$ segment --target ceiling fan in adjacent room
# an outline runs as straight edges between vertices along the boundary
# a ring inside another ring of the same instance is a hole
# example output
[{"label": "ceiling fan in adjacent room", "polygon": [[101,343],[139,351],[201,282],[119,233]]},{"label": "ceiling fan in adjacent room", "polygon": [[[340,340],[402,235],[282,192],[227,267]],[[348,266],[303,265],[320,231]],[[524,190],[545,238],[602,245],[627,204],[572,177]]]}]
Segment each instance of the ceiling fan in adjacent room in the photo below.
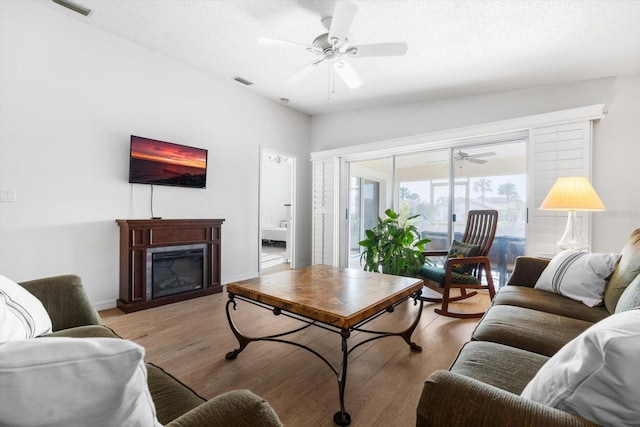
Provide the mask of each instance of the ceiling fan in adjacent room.
[{"label": "ceiling fan in adjacent room", "polygon": [[[487,152],[475,154],[469,154],[460,150],[456,151],[453,157],[455,163],[464,162],[468,162],[478,164],[484,164],[489,160],[481,159],[481,157],[487,157],[496,155],[496,152]],[[447,161],[445,160],[436,160],[432,161],[425,162],[428,163],[442,163]]]},{"label": "ceiling fan in adjacent room", "polygon": [[407,44],[403,42],[395,42],[359,45],[351,45],[347,37],[349,30],[357,12],[358,6],[347,1],[338,1],[335,6],[333,16],[323,18],[321,23],[328,32],[317,36],[310,45],[303,43],[293,42],[264,37],[258,39],[258,43],[267,46],[296,48],[305,50],[317,56],[315,59],[286,80],[284,84],[295,84],[315,70],[324,62],[329,62],[330,78],[333,71],[341,78],[350,89],[354,89],[362,85],[363,81],[347,60],[356,58],[390,56],[403,56],[407,50]]},{"label": "ceiling fan in adjacent room", "polygon": [[484,157],[493,156],[497,154],[494,152],[488,152],[471,155],[460,150],[454,154],[454,159],[456,162],[461,161],[467,161],[473,163],[479,164],[483,164],[488,161],[480,158],[480,157]]}]

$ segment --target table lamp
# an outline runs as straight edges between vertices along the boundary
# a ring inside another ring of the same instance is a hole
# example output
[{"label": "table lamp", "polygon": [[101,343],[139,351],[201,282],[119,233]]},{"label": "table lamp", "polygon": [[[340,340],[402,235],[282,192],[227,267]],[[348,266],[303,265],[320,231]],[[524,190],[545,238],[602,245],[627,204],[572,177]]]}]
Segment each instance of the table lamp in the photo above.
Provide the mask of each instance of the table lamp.
[{"label": "table lamp", "polygon": [[538,209],[545,210],[568,211],[568,218],[566,227],[563,236],[557,243],[562,250],[567,249],[584,250],[589,247],[582,238],[579,228],[577,224],[576,211],[604,211],[605,207],[587,178],[582,176],[575,177],[562,177],[558,178]]}]

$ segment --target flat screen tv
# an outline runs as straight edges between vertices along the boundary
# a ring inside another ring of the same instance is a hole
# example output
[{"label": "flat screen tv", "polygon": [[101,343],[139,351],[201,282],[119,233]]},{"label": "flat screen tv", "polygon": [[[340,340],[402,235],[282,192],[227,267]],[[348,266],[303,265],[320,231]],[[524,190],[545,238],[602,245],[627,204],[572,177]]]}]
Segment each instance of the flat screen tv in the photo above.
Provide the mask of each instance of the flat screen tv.
[{"label": "flat screen tv", "polygon": [[131,135],[130,154],[129,182],[133,183],[176,186],[198,188],[205,188],[206,184],[208,150],[150,139]]}]

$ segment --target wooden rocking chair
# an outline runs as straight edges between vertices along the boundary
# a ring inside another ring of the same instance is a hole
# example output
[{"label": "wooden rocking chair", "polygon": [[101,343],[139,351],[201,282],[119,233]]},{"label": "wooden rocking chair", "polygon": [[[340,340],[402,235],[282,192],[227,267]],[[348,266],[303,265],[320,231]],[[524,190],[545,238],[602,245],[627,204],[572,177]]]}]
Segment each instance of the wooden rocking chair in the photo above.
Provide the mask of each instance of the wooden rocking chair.
[{"label": "wooden rocking chair", "polygon": [[[434,310],[437,314],[458,318],[474,318],[481,317],[485,312],[470,313],[466,312],[454,312],[449,310],[449,303],[465,299],[476,295],[477,291],[467,292],[467,289],[488,289],[491,300],[495,297],[495,292],[488,255],[496,233],[498,214],[497,210],[477,210],[469,211],[464,235],[461,242],[454,241],[449,251],[427,251],[422,254],[426,256],[448,256],[443,268],[441,268],[425,264],[418,274],[423,280],[426,286],[442,294],[442,298],[435,298],[424,296],[419,297],[422,301],[435,302],[442,302],[442,307]],[[460,288],[460,296],[450,297],[452,288]],[[482,275],[483,271],[486,278],[486,284],[482,284]]]}]

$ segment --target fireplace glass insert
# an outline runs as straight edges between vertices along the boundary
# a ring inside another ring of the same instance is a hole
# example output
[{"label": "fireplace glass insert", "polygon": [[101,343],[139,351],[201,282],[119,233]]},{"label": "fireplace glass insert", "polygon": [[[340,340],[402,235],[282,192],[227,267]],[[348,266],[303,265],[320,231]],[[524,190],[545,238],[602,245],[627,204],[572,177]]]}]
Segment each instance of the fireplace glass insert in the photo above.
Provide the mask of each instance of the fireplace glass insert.
[{"label": "fireplace glass insert", "polygon": [[198,245],[192,245],[187,247],[160,248],[155,251],[151,250],[148,257],[151,265],[149,270],[151,274],[151,292],[152,298],[157,298],[191,291],[203,288],[204,282],[204,270],[205,248]]}]

